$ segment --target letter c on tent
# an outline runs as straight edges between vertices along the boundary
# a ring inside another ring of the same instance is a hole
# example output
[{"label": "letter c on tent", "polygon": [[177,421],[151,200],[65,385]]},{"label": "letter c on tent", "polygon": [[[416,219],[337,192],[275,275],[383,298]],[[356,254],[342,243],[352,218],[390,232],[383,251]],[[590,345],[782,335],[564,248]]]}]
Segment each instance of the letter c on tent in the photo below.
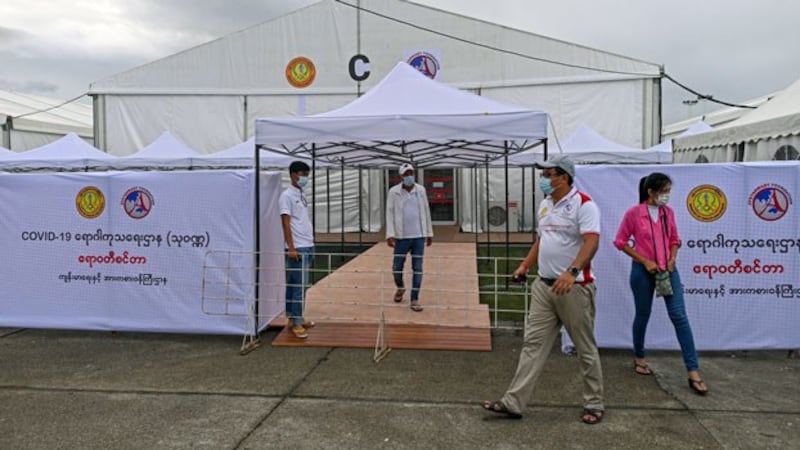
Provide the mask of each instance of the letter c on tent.
[{"label": "letter c on tent", "polygon": [[348,67],[351,78],[356,81],[364,81],[369,77],[370,73],[370,62],[368,57],[364,55],[360,54],[356,54],[350,59]]}]

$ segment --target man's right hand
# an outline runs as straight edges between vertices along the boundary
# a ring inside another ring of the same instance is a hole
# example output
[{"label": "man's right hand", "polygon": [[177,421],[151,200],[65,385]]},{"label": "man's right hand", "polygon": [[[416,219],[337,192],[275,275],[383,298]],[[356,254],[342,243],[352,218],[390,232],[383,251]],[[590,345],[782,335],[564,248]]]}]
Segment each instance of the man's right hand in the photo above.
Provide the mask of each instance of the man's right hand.
[{"label": "man's right hand", "polygon": [[516,279],[520,278],[521,276],[527,274],[527,269],[521,265],[513,272],[513,277]]},{"label": "man's right hand", "polygon": [[299,255],[296,249],[291,249],[286,251],[290,259],[294,261],[298,261],[299,259]]},{"label": "man's right hand", "polygon": [[391,238],[387,238],[386,241],[388,246],[393,248],[395,245],[396,239],[393,237],[389,237]]}]

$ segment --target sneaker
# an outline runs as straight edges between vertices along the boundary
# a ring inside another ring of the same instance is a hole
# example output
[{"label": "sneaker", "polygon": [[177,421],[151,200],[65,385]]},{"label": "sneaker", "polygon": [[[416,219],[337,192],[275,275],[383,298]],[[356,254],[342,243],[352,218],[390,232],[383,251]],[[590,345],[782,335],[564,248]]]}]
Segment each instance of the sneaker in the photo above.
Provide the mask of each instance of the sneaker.
[{"label": "sneaker", "polygon": [[295,337],[299,339],[306,339],[308,336],[306,329],[302,326],[295,326],[291,328],[291,332],[294,336]]},{"label": "sneaker", "polygon": [[308,320],[304,320],[303,327],[307,329],[313,328],[316,324],[314,321]]}]

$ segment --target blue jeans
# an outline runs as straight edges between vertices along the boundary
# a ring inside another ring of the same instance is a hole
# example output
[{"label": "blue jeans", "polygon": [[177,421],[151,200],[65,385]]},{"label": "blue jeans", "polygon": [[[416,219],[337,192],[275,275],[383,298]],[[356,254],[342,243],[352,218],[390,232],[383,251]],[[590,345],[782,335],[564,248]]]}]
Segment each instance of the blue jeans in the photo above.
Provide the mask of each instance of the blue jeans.
[{"label": "blue jeans", "polygon": [[304,321],[303,312],[303,305],[306,291],[310,285],[310,269],[313,262],[313,257],[314,247],[296,248],[299,258],[299,260],[292,260],[287,254],[285,258],[286,276],[286,302],[285,311],[287,319],[292,320],[296,326],[302,325]]},{"label": "blue jeans", "polygon": [[[633,338],[634,354],[636,358],[645,358],[644,344],[647,325],[650,317],[654,295],[655,283],[653,275],[648,272],[642,263],[633,262],[630,277],[630,284],[634,298],[636,311],[633,326]],[[673,295],[664,298],[668,314],[674,328],[682,351],[684,363],[687,371],[697,371],[699,366],[692,332],[684,304],[683,289],[677,269],[670,274],[670,279],[673,289]]]},{"label": "blue jeans", "polygon": [[395,285],[399,289],[404,289],[403,270],[406,260],[406,256],[410,250],[412,257],[412,265],[413,275],[412,280],[411,301],[417,301],[419,296],[419,291],[422,283],[423,271],[423,260],[426,238],[403,239],[396,239],[394,249],[393,265],[392,267]]}]

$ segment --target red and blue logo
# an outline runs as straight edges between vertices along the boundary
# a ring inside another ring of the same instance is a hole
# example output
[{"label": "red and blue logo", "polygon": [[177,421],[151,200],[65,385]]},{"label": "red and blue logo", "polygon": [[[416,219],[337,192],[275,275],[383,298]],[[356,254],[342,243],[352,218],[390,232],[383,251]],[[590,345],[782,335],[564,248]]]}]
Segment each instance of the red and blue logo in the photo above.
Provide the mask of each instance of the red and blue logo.
[{"label": "red and blue logo", "polygon": [[429,52],[422,51],[414,54],[408,58],[407,63],[431,79],[435,79],[440,69],[440,62]]},{"label": "red and blue logo", "polygon": [[154,200],[152,195],[146,188],[136,186],[127,190],[123,196],[121,203],[127,215],[134,219],[141,219],[147,216],[151,211],[154,204]]},{"label": "red and blue logo", "polygon": [[792,203],[792,199],[788,191],[782,186],[772,183],[768,183],[757,187],[751,194],[748,201],[757,217],[766,221],[775,221],[780,219],[787,214],[789,208]]}]

